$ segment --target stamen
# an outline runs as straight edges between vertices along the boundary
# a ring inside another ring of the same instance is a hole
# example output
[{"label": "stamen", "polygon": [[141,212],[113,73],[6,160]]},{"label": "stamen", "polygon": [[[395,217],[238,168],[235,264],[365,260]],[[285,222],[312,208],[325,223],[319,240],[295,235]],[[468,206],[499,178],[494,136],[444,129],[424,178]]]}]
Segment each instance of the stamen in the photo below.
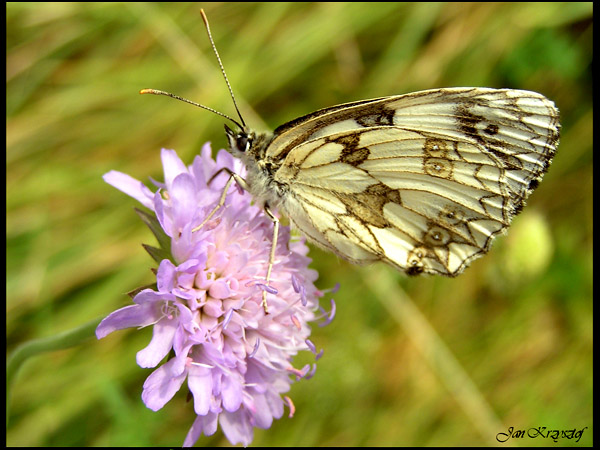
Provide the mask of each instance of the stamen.
[{"label": "stamen", "polygon": [[189,363],[189,364],[197,366],[206,368],[211,369],[215,368],[215,366],[213,365],[208,364],[199,362],[193,362],[193,361]]},{"label": "stamen", "polygon": [[335,316],[336,310],[336,305],[334,299],[330,299],[331,308],[328,317],[324,322],[319,324],[320,328],[321,327],[325,326],[332,322]]},{"label": "stamen", "polygon": [[299,280],[294,273],[291,276],[291,280],[293,288],[296,293],[300,293],[300,287],[301,285]]},{"label": "stamen", "polygon": [[293,323],[299,331],[300,329],[301,331],[302,326],[300,322],[296,316],[292,314],[290,317]]},{"label": "stamen", "polygon": [[301,298],[301,303],[304,308],[307,304],[306,291],[303,284],[301,282],[299,278],[294,274],[292,274],[291,279],[293,288],[295,292],[300,294]]},{"label": "stamen", "polygon": [[284,396],[284,400],[285,402],[288,406],[290,410],[289,416],[287,417],[292,418],[294,414],[296,409],[294,404],[289,396]]},{"label": "stamen", "polygon": [[304,377],[311,367],[307,364],[302,369],[302,370],[289,366],[286,370],[296,375],[296,379],[297,381]]},{"label": "stamen", "polygon": [[315,356],[315,361],[316,361],[321,358],[324,352],[324,350],[322,349],[318,352],[317,353],[316,347],[313,342],[309,339],[306,339],[305,342],[307,345],[309,349]]},{"label": "stamen", "polygon": [[338,281],[333,288],[329,289],[323,291],[323,293],[328,293],[328,292],[332,294],[336,293],[340,288],[341,285]]},{"label": "stamen", "polygon": [[161,306],[161,312],[163,316],[169,320],[171,320],[179,314],[179,311],[176,306],[175,306],[170,302],[172,301],[165,301]]},{"label": "stamen", "polygon": [[317,366],[316,363],[313,363],[312,368],[305,376],[304,379],[307,380],[311,379],[314,375],[316,371]]},{"label": "stamen", "polygon": [[272,287],[262,283],[256,283],[255,286],[262,290],[274,295],[278,294],[278,290]]},{"label": "stamen", "polygon": [[306,307],[307,305],[307,300],[305,287],[302,284],[300,287],[301,302],[302,306]]},{"label": "stamen", "polygon": [[248,356],[248,358],[253,358],[256,353],[258,350],[260,343],[260,338],[257,338],[253,349],[252,351]]},{"label": "stamen", "polygon": [[223,329],[224,331],[227,327],[227,326],[231,319],[233,312],[233,308],[229,308],[225,315],[223,322]]}]

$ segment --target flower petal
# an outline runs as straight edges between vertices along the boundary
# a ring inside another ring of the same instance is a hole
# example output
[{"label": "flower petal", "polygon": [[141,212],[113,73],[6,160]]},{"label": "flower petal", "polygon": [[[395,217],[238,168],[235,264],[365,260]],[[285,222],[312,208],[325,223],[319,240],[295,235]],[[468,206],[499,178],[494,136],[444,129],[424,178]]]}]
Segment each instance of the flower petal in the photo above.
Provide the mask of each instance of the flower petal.
[{"label": "flower petal", "polygon": [[234,411],[238,410],[242,402],[242,387],[243,381],[237,377],[224,375],[222,379],[221,391],[223,406],[226,411]]},{"label": "flower petal", "polygon": [[188,372],[188,386],[194,397],[194,411],[201,416],[206,415],[209,411],[213,385],[211,370],[208,368],[196,365],[193,365]]},{"label": "flower petal", "polygon": [[161,409],[175,394],[179,390],[187,375],[186,371],[177,376],[172,376],[171,365],[172,359],[154,371],[146,380],[143,387],[142,399],[148,408],[154,411]]},{"label": "flower petal", "polygon": [[188,172],[187,168],[178,156],[174,150],[166,149],[162,148],[161,151],[161,159],[162,161],[165,179],[165,183],[169,190],[173,181],[179,174]]},{"label": "flower petal", "polygon": [[210,286],[209,293],[210,296],[217,299],[223,299],[227,298],[231,295],[231,291],[227,282],[223,279],[218,279]]},{"label": "flower petal", "polygon": [[245,447],[249,445],[253,438],[253,426],[250,424],[249,415],[243,408],[235,412],[230,412],[224,411],[219,416],[219,422],[225,435],[232,445],[240,443]]},{"label": "flower petal", "polygon": [[136,199],[146,207],[153,210],[153,202],[154,194],[140,181],[126,174],[116,171],[110,171],[103,176],[104,181],[128,195]]},{"label": "flower petal", "polygon": [[153,336],[149,345],[145,348],[137,353],[136,357],[136,361],[139,366],[143,368],[148,368],[155,367],[169,352],[173,344],[173,337],[176,331],[179,318],[175,317],[169,319],[165,317],[155,324],[153,328]]},{"label": "flower petal", "polygon": [[154,323],[160,318],[159,314],[151,304],[139,305],[137,304],[124,307],[111,313],[104,319],[100,323],[96,329],[96,337],[100,339],[117,330],[133,327],[143,327]]},{"label": "flower petal", "polygon": [[194,445],[197,441],[201,434],[208,436],[212,435],[216,432],[218,420],[218,414],[211,412],[205,415],[201,415],[197,416],[184,441],[183,447],[190,447]]}]

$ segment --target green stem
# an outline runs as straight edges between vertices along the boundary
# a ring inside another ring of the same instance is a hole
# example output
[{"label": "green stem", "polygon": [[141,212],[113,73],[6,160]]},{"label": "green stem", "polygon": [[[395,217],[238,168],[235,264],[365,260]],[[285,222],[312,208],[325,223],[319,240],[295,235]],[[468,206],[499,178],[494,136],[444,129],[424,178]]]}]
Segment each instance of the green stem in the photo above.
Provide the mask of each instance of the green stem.
[{"label": "green stem", "polygon": [[6,384],[7,393],[6,414],[6,420],[8,424],[10,397],[10,393],[13,381],[19,369],[27,359],[41,353],[69,348],[80,344],[95,335],[95,330],[102,319],[95,319],[79,327],[53,336],[29,341],[18,346],[7,359]]}]

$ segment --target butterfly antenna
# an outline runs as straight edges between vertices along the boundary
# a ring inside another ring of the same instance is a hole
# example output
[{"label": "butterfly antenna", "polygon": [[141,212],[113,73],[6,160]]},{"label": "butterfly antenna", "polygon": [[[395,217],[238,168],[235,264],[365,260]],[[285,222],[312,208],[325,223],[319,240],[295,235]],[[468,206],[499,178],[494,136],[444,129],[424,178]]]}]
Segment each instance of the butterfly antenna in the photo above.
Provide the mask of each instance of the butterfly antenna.
[{"label": "butterfly antenna", "polygon": [[174,94],[164,91],[153,89],[143,89],[138,92],[141,94],[147,94],[162,95],[170,97],[193,105],[209,111],[221,116],[231,121],[238,127],[241,129],[245,128],[232,118],[227,115],[207,106],[194,102]]},{"label": "butterfly antenna", "polygon": [[212,37],[207,17],[203,9],[201,9],[200,13],[205,24],[208,36],[215,54],[222,73],[225,80],[231,96],[235,108],[237,112],[241,122],[244,126],[242,129],[246,126],[245,122],[240,112],[232,90],[231,86],[229,82],[220,57]]}]

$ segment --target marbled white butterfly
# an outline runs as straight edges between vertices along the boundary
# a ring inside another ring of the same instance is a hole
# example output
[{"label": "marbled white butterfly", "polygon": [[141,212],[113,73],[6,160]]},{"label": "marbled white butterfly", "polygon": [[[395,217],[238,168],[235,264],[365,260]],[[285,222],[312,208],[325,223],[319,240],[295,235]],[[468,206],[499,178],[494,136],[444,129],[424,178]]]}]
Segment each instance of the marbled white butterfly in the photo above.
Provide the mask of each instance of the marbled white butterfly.
[{"label": "marbled white butterfly", "polygon": [[[140,92],[171,96],[222,115],[237,126],[237,132],[225,126],[231,153],[243,161],[247,169],[246,180],[232,173],[220,202],[197,230],[223,205],[228,188],[234,180],[252,194],[275,222],[273,250],[277,239],[278,221],[268,208],[274,208],[285,214],[293,225],[312,242],[355,264],[383,261],[411,275],[425,273],[457,276],[476,258],[487,252],[494,237],[506,230],[550,165],[559,141],[559,112],[552,102],[539,93],[520,90],[471,87],[435,89],[395,96],[353,102],[322,109],[284,124],[271,133],[256,133],[247,127],[240,113],[211,35],[206,16],[201,12],[215,53],[230,92],[241,123],[217,111],[163,91],[145,89]],[[272,250],[267,285],[274,257]]]}]

